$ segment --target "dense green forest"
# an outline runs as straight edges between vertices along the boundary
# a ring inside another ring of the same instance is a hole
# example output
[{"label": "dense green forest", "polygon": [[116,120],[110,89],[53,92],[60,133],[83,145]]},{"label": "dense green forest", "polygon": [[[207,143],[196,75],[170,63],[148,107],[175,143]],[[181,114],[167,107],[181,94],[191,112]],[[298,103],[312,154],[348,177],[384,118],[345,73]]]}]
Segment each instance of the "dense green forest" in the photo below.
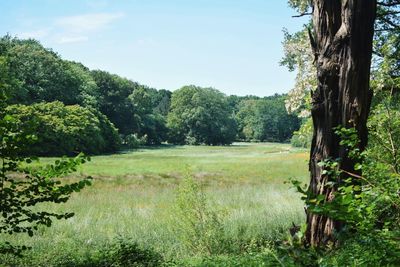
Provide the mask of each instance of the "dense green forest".
[{"label": "dense green forest", "polygon": [[185,86],[173,92],[154,89],[114,74],[99,70],[90,70],[80,63],[65,60],[50,49],[44,48],[38,41],[17,39],[7,35],[0,39],[0,53],[2,68],[7,71],[8,96],[7,101],[9,113],[14,114],[23,128],[28,123],[36,123],[33,129],[38,141],[25,152],[37,155],[71,155],[80,152],[96,154],[116,151],[122,147],[131,148],[141,145],[158,145],[164,142],[175,144],[205,144],[210,145],[231,144],[234,140],[288,142],[293,132],[299,128],[300,120],[294,115],[287,114],[284,103],[286,95],[277,95],[263,98],[254,96],[239,97],[235,96],[227,96],[215,89],[192,86]]}]

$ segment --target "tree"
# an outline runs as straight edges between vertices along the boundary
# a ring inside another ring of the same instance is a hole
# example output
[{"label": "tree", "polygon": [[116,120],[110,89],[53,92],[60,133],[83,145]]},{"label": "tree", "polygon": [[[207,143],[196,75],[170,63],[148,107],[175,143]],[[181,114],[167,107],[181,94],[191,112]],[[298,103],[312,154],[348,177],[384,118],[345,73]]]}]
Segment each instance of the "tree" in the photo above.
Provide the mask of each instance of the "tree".
[{"label": "tree", "polygon": [[25,155],[46,156],[52,156],[75,155],[81,152],[88,154],[97,154],[107,152],[115,152],[119,147],[119,136],[117,130],[105,116],[96,110],[82,107],[78,105],[66,106],[57,100],[56,102],[40,103],[27,106],[25,105],[10,105],[5,108],[5,112],[13,117],[14,123],[19,130],[23,132],[31,131],[35,136],[36,140],[30,143],[30,145],[20,152]]},{"label": "tree", "polygon": [[258,99],[242,100],[238,106],[239,106],[236,116],[238,127],[239,137],[249,141],[254,140],[259,141],[284,142],[288,141],[295,130],[298,130],[300,121],[297,116],[288,114],[285,108],[285,95],[273,95],[275,96],[266,97],[262,99]]},{"label": "tree", "polygon": [[165,110],[169,104],[169,99],[167,96],[163,95],[165,92],[145,87],[146,86],[140,86],[128,97],[131,101],[134,108],[136,114],[140,120],[138,132],[137,133],[139,137],[146,137],[146,144],[151,145],[158,145],[162,142],[166,140],[167,136],[166,118],[162,114]]},{"label": "tree", "polygon": [[392,93],[400,93],[400,1],[387,0],[382,2],[378,5],[377,16],[377,20],[375,26],[375,31],[374,54],[372,70],[373,70],[373,78],[372,85],[377,92],[384,91],[388,91]]},{"label": "tree", "polygon": [[[34,158],[22,156],[23,152],[31,143],[35,138],[35,131],[30,128],[21,129],[17,120],[11,115],[7,113],[6,105],[9,92],[13,89],[13,80],[10,75],[11,71],[6,61],[0,58],[0,179],[0,234],[14,234],[25,233],[32,236],[39,226],[51,226],[53,219],[67,219],[75,215],[69,212],[59,213],[49,212],[41,209],[40,203],[62,203],[67,202],[73,192],[77,192],[90,184],[90,179],[86,178],[80,181],[72,183],[63,183],[55,178],[71,173],[76,170],[77,167],[89,159],[81,154],[75,158],[57,160],[54,164],[50,164],[44,167],[34,168],[28,166]],[[15,246],[7,242],[0,241],[0,253],[10,253],[19,254],[27,247],[23,246]]]},{"label": "tree", "polygon": [[8,102],[12,104],[29,104],[43,102],[60,101],[67,105],[76,104],[95,107],[97,106],[97,86],[90,74],[89,70],[81,64],[73,62],[62,60],[60,56],[51,50],[43,47],[38,41],[30,39],[24,40],[12,38],[8,35],[0,38],[0,56],[7,58],[7,62],[10,67],[9,77],[17,81],[13,86],[13,90],[9,92]]},{"label": "tree", "polygon": [[[99,109],[99,89],[94,79],[93,78],[89,69],[80,63],[68,61],[64,61],[65,71],[69,73],[71,77],[71,82],[70,87],[77,87],[79,93],[75,97],[78,104],[85,107],[89,107]],[[61,101],[61,98],[56,100]]]},{"label": "tree", "polygon": [[172,92],[169,91],[164,89],[158,90],[150,88],[148,88],[148,90],[151,96],[152,101],[153,111],[155,113],[157,113],[165,117],[166,117],[169,111],[172,93]]},{"label": "tree", "polygon": [[236,136],[236,124],[230,111],[226,96],[217,90],[210,88],[203,88],[191,85],[183,87],[173,92],[171,102],[171,108],[168,117],[167,125],[170,129],[169,141],[173,143],[182,144],[195,144],[220,145],[231,144],[234,140]]},{"label": "tree", "polygon": [[59,100],[67,104],[76,104],[79,87],[75,85],[74,77],[65,64],[57,54],[49,50],[45,49],[37,42],[32,40],[20,41],[2,38],[1,42],[10,42],[10,45],[3,55],[7,57],[11,68],[11,76],[19,80],[19,87],[14,88],[14,92],[9,100],[12,103],[22,103],[27,104],[44,101],[50,101]]},{"label": "tree", "polygon": [[92,72],[92,76],[98,87],[98,104],[100,112],[107,116],[110,121],[118,128],[120,134],[125,135],[140,131],[139,130],[140,124],[140,117],[134,112],[135,110],[129,97],[138,87],[139,85],[127,79],[122,78],[104,71],[96,70]]},{"label": "tree", "polygon": [[[313,32],[310,36],[317,69],[317,75],[318,83],[317,88],[312,95],[312,107],[311,111],[313,120],[314,128],[310,159],[310,168],[311,176],[309,188],[309,193],[313,195],[324,195],[326,201],[331,201],[337,188],[327,186],[330,177],[320,162],[324,160],[340,158],[340,169],[350,172],[354,170],[354,162],[349,158],[347,150],[340,145],[340,139],[334,132],[334,128],[340,126],[348,128],[354,127],[360,140],[359,149],[363,150],[367,143],[367,130],[366,125],[371,101],[372,93],[369,86],[373,36],[374,32],[374,23],[376,15],[376,0],[353,0],[331,1],[313,0],[312,4],[313,12]],[[341,222],[307,211],[307,221],[306,240],[312,245],[320,245],[334,240],[334,233],[341,230],[343,226]],[[339,177],[338,183],[344,177]]]},{"label": "tree", "polygon": [[285,36],[283,44],[284,52],[285,55],[280,64],[287,67],[291,71],[297,70],[296,75],[295,84],[293,88],[289,91],[288,96],[285,101],[287,111],[290,113],[299,114],[300,117],[310,117],[310,92],[316,87],[317,81],[315,73],[316,73],[316,69],[313,63],[314,56],[313,55],[312,50],[309,44],[308,31],[309,25],[306,25],[302,30],[294,34],[290,34],[287,30],[283,30]]},{"label": "tree", "polygon": [[390,96],[380,101],[380,102],[372,111],[368,124],[370,132],[368,150],[369,156],[376,162],[382,163],[388,166],[391,171],[399,175],[400,175],[400,98],[399,94],[394,96]]},{"label": "tree", "polygon": [[112,123],[118,128],[120,134],[129,139],[134,135],[140,138],[145,137],[147,144],[158,144],[165,140],[167,134],[165,118],[162,114],[166,114],[169,107],[169,96],[170,92],[163,90],[158,91],[155,89],[144,86],[132,81],[104,71],[96,70],[92,72],[92,76],[98,87],[98,91],[95,95],[99,96],[97,101],[100,112],[107,116]]}]

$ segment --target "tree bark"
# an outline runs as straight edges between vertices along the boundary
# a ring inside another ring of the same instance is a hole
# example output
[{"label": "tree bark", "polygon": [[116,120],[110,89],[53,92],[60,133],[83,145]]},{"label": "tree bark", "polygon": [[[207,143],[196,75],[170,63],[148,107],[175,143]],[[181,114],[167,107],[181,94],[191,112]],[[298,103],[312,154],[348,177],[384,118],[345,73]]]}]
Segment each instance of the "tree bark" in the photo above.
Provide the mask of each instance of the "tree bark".
[{"label": "tree bark", "polygon": [[[323,168],[317,165],[323,160],[341,158],[340,169],[352,172],[354,164],[348,157],[345,149],[339,145],[340,140],[335,134],[333,128],[339,126],[357,129],[360,140],[360,148],[364,149],[367,143],[367,131],[366,124],[369,112],[372,94],[369,86],[372,51],[372,45],[376,12],[376,0],[313,0],[313,23],[314,31],[310,36],[317,67],[318,87],[312,95],[312,116],[314,127],[309,166],[311,175],[309,190],[314,195],[325,195],[327,201],[333,200],[335,189],[327,187],[328,176],[322,174]],[[334,233],[340,230],[343,226],[341,222],[333,220],[325,216],[317,215],[307,211],[307,220],[306,241],[311,245],[315,246],[322,245],[335,240]]]}]

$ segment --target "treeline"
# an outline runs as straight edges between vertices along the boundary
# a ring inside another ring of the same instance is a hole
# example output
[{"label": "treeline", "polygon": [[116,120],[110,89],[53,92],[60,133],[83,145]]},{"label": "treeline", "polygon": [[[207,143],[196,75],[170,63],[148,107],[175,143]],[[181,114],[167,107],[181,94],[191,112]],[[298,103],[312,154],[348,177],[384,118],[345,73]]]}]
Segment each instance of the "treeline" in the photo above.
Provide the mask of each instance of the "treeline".
[{"label": "treeline", "polygon": [[278,95],[262,98],[251,96],[244,97],[227,96],[215,89],[192,86],[186,86],[173,92],[151,88],[125,78],[99,70],[90,70],[80,63],[64,60],[50,49],[46,49],[36,40],[22,40],[8,36],[0,38],[0,66],[2,73],[1,82],[3,87],[7,89],[7,112],[17,121],[21,130],[32,132],[35,140],[26,153],[37,155],[53,155],[74,154],[80,151],[91,154],[96,154],[116,151],[122,146],[130,148],[142,145],[156,145],[165,142],[176,144],[196,144],[219,145],[231,144],[234,140],[255,141],[269,141],[284,142],[290,140],[293,131],[299,129],[299,121],[296,116],[287,114],[284,103],[286,95]]}]

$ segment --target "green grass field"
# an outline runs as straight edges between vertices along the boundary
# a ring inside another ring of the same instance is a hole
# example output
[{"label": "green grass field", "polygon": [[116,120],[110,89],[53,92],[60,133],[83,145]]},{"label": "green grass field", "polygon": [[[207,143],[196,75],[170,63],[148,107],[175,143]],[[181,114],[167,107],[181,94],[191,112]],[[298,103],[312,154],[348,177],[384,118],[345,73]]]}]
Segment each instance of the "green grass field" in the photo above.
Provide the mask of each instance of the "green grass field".
[{"label": "green grass field", "polygon": [[[231,146],[222,147],[190,146],[164,146],[156,148],[146,148],[117,154],[93,157],[91,162],[87,163],[78,170],[77,176],[94,176],[93,185],[79,193],[74,194],[68,203],[60,205],[49,205],[40,207],[50,210],[75,212],[75,216],[69,220],[55,221],[52,227],[41,229],[34,237],[16,236],[4,238],[16,244],[26,244],[33,247],[23,259],[0,258],[0,263],[31,266],[33,263],[40,266],[66,265],[94,255],[117,238],[129,238],[145,246],[153,248],[167,258],[185,258],[197,254],[183,245],[176,234],[174,206],[176,201],[177,187],[184,177],[190,175],[201,184],[209,202],[217,210],[224,210],[223,221],[224,232],[239,245],[257,239],[274,240],[286,233],[287,229],[293,222],[298,224],[304,221],[304,210],[299,196],[284,182],[293,177],[306,182],[308,176],[307,167],[307,151],[292,148],[288,145],[267,143],[259,144],[238,143]],[[43,162],[49,162],[53,159],[45,158]],[[71,176],[63,179],[77,179]]]}]

